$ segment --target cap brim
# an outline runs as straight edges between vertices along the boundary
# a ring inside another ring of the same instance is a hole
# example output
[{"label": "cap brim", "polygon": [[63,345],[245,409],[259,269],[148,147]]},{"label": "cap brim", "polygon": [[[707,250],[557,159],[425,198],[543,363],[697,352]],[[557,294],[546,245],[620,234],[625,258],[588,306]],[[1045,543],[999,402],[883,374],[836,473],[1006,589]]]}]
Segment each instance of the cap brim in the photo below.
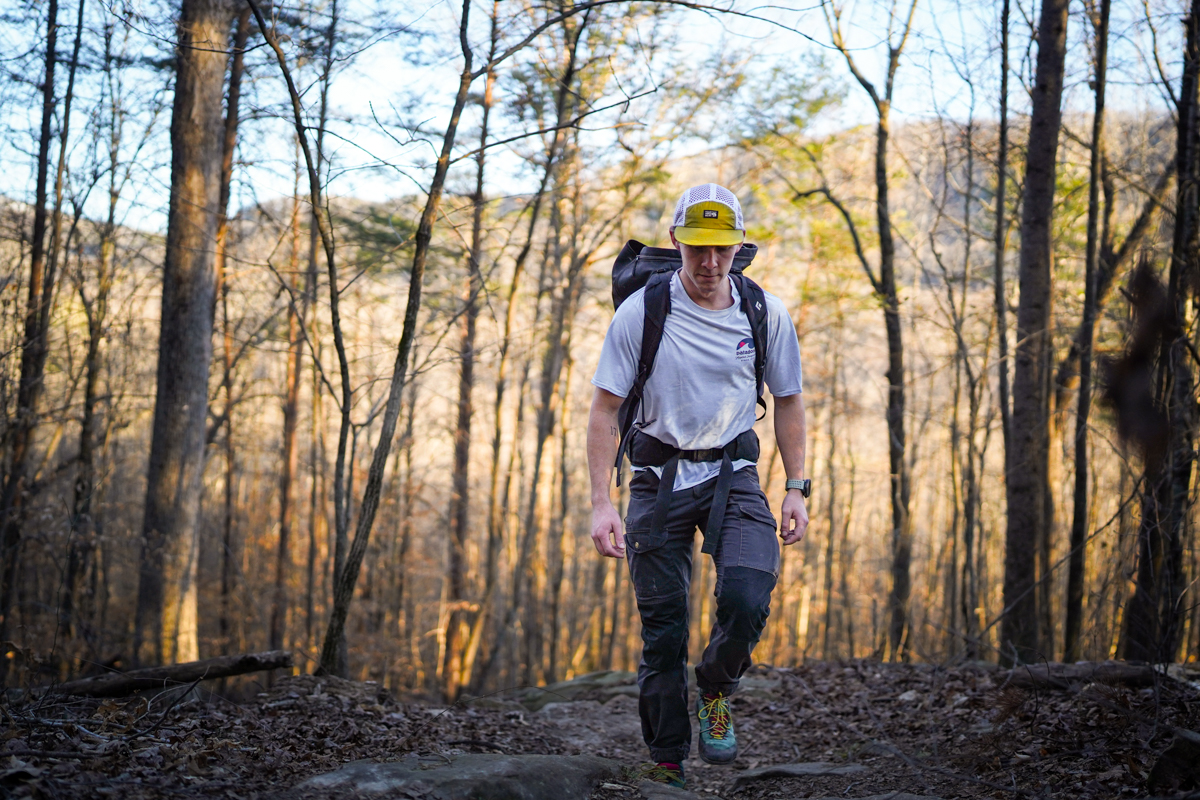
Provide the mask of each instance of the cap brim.
[{"label": "cap brim", "polygon": [[676,240],[681,243],[696,246],[728,246],[740,244],[744,241],[745,235],[744,231],[738,230],[702,228],[680,226],[673,229]]}]

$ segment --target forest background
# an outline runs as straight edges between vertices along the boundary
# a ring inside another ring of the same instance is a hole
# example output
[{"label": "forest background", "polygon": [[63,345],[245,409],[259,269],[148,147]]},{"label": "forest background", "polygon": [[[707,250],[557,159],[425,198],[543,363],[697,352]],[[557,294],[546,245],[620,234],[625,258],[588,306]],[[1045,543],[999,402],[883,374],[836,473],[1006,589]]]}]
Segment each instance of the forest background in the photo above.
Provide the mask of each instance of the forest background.
[{"label": "forest background", "polygon": [[[811,658],[1194,661],[1200,648],[1194,469],[1197,340],[1200,16],[1195,0],[821,2],[797,7],[677,2],[310,3],[8,1],[2,6],[0,352],[1,457],[0,628],[10,682],[271,648],[298,652],[300,667],[453,696],[636,666],[640,650],[637,614],[625,566],[593,552],[584,435],[592,372],[610,315],[609,264],[627,238],[663,246],[674,201],[687,185],[716,180],[738,193],[758,255],[749,273],[792,310],[804,361],[812,524],[804,542],[787,549],[758,660],[785,665]],[[699,558],[691,601],[693,658],[712,620],[712,565]],[[767,417],[760,424],[763,487],[777,504],[784,479]]]}]

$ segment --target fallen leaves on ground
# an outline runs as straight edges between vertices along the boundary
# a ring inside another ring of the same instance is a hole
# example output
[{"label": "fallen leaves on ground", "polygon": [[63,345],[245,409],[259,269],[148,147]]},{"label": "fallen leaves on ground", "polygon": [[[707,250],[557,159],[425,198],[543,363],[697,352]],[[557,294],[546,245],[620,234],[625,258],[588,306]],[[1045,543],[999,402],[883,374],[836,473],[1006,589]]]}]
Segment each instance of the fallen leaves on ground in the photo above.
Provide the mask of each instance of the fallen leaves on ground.
[{"label": "fallen leaves on ground", "polygon": [[[1082,799],[1148,796],[1147,777],[1158,755],[1168,746],[1174,727],[1200,730],[1200,688],[1170,678],[1145,689],[1091,683],[1071,691],[1033,691],[1001,686],[1002,674],[989,666],[892,665],[863,660],[843,663],[813,662],[791,669],[755,667],[732,706],[742,753],[732,770],[687,761],[689,790],[739,800],[816,797],[864,797],[894,790],[944,798],[1037,797]],[[391,760],[407,753],[595,754],[635,765],[647,757],[636,735],[636,702],[610,678],[601,692],[576,694],[568,706],[553,702],[539,712],[499,694],[447,708],[424,702],[398,702],[377,685],[322,677],[287,677],[249,701],[235,702],[204,692],[180,697],[186,686],[151,697],[105,700],[44,697],[0,706],[0,797],[261,798],[283,795],[298,782],[358,759]],[[869,769],[856,775],[762,779],[731,789],[739,769],[802,761],[857,762]],[[639,798],[636,787],[613,784],[594,793],[595,800]],[[529,701],[531,692],[508,694]]]}]

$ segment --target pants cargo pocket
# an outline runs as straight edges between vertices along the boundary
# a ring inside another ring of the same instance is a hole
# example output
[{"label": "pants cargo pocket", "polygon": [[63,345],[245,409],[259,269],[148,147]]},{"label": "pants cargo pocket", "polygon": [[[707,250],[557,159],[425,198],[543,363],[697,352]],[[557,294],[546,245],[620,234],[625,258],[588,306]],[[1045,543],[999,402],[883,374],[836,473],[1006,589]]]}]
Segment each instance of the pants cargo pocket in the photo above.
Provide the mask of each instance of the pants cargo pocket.
[{"label": "pants cargo pocket", "polygon": [[682,575],[676,558],[663,545],[667,543],[668,535],[665,531],[652,533],[648,530],[629,530],[624,537],[631,578],[636,596],[640,605],[646,601],[660,600],[686,593],[686,578]]},{"label": "pants cargo pocket", "polygon": [[722,567],[745,567],[760,570],[778,576],[780,560],[780,546],[777,534],[777,523],[771,511],[763,504],[752,502],[740,502],[735,506],[731,504],[729,516],[733,516],[732,535],[727,542],[728,550],[723,554]]}]

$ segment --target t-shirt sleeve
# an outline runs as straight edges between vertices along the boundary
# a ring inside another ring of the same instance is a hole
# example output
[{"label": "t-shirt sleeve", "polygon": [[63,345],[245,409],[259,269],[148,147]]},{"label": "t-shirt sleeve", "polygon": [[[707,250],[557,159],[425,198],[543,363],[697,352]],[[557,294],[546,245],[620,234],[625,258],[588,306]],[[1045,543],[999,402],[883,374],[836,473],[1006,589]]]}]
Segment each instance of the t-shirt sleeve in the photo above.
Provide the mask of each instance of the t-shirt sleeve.
[{"label": "t-shirt sleeve", "polygon": [[793,323],[782,301],[774,295],[767,294],[768,317],[767,350],[764,379],[772,395],[776,397],[783,397],[802,393],[802,370],[800,352],[797,334]]},{"label": "t-shirt sleeve", "polygon": [[605,337],[598,365],[591,384],[622,398],[626,397],[633,385],[639,360],[644,322],[643,292],[639,291],[627,299],[616,311]]}]

